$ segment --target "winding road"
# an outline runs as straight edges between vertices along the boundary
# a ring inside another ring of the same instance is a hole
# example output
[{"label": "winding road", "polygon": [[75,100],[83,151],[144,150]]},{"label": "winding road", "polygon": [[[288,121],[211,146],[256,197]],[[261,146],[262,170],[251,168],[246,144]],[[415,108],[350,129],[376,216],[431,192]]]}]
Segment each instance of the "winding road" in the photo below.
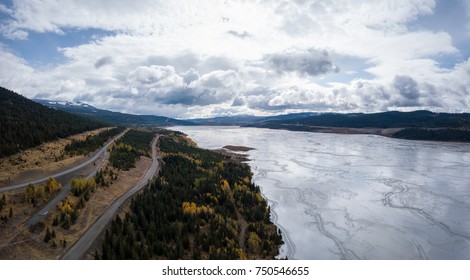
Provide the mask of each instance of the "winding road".
[{"label": "winding road", "polygon": [[51,177],[56,178],[73,172],[85,167],[98,159],[102,155],[107,152],[107,150],[112,143],[116,140],[123,136],[130,129],[126,129],[125,131],[116,136],[112,139],[102,148],[86,161],[71,168],[46,177],[31,181],[23,183],[0,188],[0,193],[1,193],[21,188],[25,187],[29,184],[33,184],[33,185],[41,183],[47,181]]},{"label": "winding road", "polygon": [[129,198],[146,186],[148,182],[155,174],[158,168],[158,161],[156,149],[156,145],[160,136],[156,136],[152,143],[152,164],[142,178],[130,189],[114,201],[92,225],[88,229],[69,249],[61,258],[67,260],[76,260],[81,259],[93,243],[114,217],[122,204]]}]

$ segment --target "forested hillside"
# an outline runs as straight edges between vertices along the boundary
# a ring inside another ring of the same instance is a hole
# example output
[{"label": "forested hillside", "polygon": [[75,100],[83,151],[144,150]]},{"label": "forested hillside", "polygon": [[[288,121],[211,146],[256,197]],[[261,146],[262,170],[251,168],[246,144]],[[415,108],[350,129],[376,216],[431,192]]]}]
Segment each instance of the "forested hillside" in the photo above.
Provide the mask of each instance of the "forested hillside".
[{"label": "forested hillside", "polygon": [[[453,114],[449,113],[435,113],[428,111],[400,112],[394,111],[379,113],[369,114],[358,113],[350,114],[325,114],[303,118],[284,120],[269,121],[258,123],[254,123],[246,126],[258,127],[276,129],[284,129],[296,131],[325,132],[337,132],[344,133],[344,131],[331,129],[331,128],[350,129],[347,133],[370,133],[383,135],[397,138],[413,140],[444,141],[470,142],[470,113]],[[389,128],[398,129],[398,131],[391,134],[387,132],[381,133]]]},{"label": "forested hillside", "polygon": [[117,217],[106,231],[101,250],[95,253],[96,258],[101,259],[258,259],[271,259],[278,255],[278,249],[282,241],[275,225],[270,222],[270,211],[258,187],[251,182],[251,173],[248,166],[225,159],[223,155],[207,150],[196,148],[180,134],[174,133],[160,137],[160,150],[166,154],[160,174],[144,191],[133,199],[130,212],[123,217]]},{"label": "forested hillside", "polygon": [[18,152],[21,150],[36,146],[41,143],[106,126],[105,123],[89,119],[68,113],[51,109],[30,100],[10,90],[0,87],[0,157],[7,156]]},{"label": "forested hillside", "polygon": [[403,128],[407,127],[428,128],[445,128],[449,127],[456,128],[470,128],[470,114],[466,113],[462,114],[438,113],[427,111],[401,112],[395,111],[370,114],[357,113],[353,114],[325,114],[304,118],[300,118],[288,120],[270,121],[259,124],[254,124],[251,126],[271,128],[293,128],[297,126],[298,130],[302,130],[302,126],[308,127],[310,126],[333,127],[358,128]]}]

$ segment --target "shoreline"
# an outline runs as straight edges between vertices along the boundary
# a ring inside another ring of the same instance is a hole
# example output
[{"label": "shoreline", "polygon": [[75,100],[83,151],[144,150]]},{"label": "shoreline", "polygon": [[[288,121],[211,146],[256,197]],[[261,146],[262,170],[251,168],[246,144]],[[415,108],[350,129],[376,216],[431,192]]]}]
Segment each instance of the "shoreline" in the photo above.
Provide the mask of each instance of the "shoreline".
[{"label": "shoreline", "polygon": [[[410,141],[420,141],[442,143],[456,143],[469,144],[470,140],[467,140],[470,135],[470,130],[466,129],[452,128],[422,128],[416,127],[388,128],[377,128],[373,127],[363,128],[333,127],[305,126],[282,126],[278,127],[260,126],[240,126],[247,128],[259,128],[277,130],[283,130],[301,132],[324,133],[346,135],[373,135],[385,137],[393,139],[398,139]],[[437,135],[424,137],[419,135],[404,135],[400,137],[396,135],[402,132],[418,132],[422,131],[427,132],[438,132],[443,130],[449,130],[452,132],[463,132],[468,134],[464,136],[466,139],[446,139],[445,135]]]},{"label": "shoreline", "polygon": [[241,164],[250,161],[249,156],[250,155],[246,154],[237,153],[233,151],[227,150],[223,148],[219,148],[221,149],[213,149],[209,150],[220,154],[224,156],[226,159],[236,163],[240,163]]}]

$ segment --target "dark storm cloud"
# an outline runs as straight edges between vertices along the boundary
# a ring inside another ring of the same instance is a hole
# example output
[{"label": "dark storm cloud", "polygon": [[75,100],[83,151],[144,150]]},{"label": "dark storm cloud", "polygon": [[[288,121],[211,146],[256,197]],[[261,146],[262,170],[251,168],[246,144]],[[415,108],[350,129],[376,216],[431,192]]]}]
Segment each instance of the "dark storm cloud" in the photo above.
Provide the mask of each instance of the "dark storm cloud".
[{"label": "dark storm cloud", "polygon": [[399,93],[405,98],[411,100],[415,100],[419,98],[419,94],[418,85],[416,81],[414,79],[409,76],[395,76],[394,80],[393,81],[393,87],[398,90]]},{"label": "dark storm cloud", "polygon": [[169,105],[170,104],[176,104],[189,105],[197,103],[197,93],[194,89],[185,87],[183,88],[176,88],[169,91],[163,92],[155,89],[150,91],[153,96],[153,101],[163,104]]},{"label": "dark storm cloud", "polygon": [[392,83],[393,88],[399,93],[399,96],[395,96],[395,97],[392,101],[392,105],[410,107],[423,105],[419,101],[420,95],[417,82],[409,76],[402,76],[396,75]]},{"label": "dark storm cloud", "polygon": [[110,56],[106,56],[99,59],[95,62],[94,67],[98,69],[106,65],[114,63],[113,62],[113,58]]},{"label": "dark storm cloud", "polygon": [[240,97],[236,97],[233,101],[232,106],[237,107],[237,106],[241,106],[245,105],[245,103],[244,99]]},{"label": "dark storm cloud", "polygon": [[215,104],[219,104],[224,102],[231,97],[232,93],[225,92],[218,90],[203,88],[194,88],[184,87],[182,88],[176,88],[164,93],[156,91],[152,93],[154,95],[153,100],[159,103],[169,105],[179,104],[184,105],[193,106],[197,105],[201,106]]},{"label": "dark storm cloud", "polygon": [[280,73],[296,72],[302,75],[316,76],[332,72],[338,72],[339,68],[335,65],[333,63],[327,51],[323,50],[310,49],[306,50],[299,50],[290,50],[280,53],[272,54],[264,57],[268,67]]},{"label": "dark storm cloud", "polygon": [[195,70],[192,68],[187,71],[183,73],[180,73],[180,75],[183,79],[184,82],[189,85],[190,83],[199,79],[200,77],[199,73]]}]

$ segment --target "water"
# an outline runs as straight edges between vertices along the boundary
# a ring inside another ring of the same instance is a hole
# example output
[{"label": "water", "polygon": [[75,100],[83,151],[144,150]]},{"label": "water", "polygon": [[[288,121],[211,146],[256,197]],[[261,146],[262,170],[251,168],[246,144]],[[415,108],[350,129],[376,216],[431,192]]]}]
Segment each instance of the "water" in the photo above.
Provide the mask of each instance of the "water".
[{"label": "water", "polygon": [[470,144],[411,141],[394,139],[371,135],[344,135],[233,127],[175,127],[171,129],[182,131],[204,148],[220,148],[226,145],[239,145],[252,147],[256,149],[248,152],[255,183],[260,186],[271,207],[273,220],[282,230],[286,244],[281,247],[280,257],[286,256],[292,259],[470,259]]}]

